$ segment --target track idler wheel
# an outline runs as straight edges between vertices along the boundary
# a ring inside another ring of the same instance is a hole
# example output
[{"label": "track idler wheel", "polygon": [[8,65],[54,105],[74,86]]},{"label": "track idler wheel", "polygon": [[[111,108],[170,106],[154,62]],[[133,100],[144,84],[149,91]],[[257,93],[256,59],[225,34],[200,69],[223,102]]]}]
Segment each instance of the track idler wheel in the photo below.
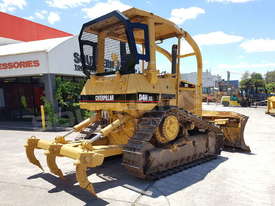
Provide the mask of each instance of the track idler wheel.
[{"label": "track idler wheel", "polygon": [[180,125],[178,120],[176,116],[174,115],[170,115],[166,117],[165,118],[160,125],[156,130],[155,135],[157,141],[162,144],[165,144],[174,140],[178,135],[180,129]]}]

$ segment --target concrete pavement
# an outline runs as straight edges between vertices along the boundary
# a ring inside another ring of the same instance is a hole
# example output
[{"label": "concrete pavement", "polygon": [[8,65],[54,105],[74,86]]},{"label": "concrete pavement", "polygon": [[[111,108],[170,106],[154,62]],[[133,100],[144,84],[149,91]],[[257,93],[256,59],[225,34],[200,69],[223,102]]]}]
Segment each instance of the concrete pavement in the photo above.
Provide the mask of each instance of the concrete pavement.
[{"label": "concrete pavement", "polygon": [[120,157],[108,159],[103,166],[89,170],[89,180],[93,183],[99,197],[97,200],[76,184],[73,162],[69,159],[59,158],[58,164],[65,174],[66,182],[49,173],[43,152],[38,151],[37,156],[45,168],[45,172],[41,172],[38,168],[28,163],[24,153],[24,146],[26,138],[33,135],[45,139],[49,139],[64,132],[45,132],[0,130],[1,144],[0,143],[1,158],[0,181],[0,205],[119,205],[161,205],[200,205],[221,205],[225,206],[238,205],[244,206],[275,205],[275,137],[275,118],[264,114],[264,108],[226,108],[214,105],[204,105],[205,108],[213,110],[228,110],[242,113],[250,117],[245,130],[245,140],[252,150],[252,154],[222,152],[221,156],[217,159],[162,179],[157,181],[148,181],[140,180],[128,174],[120,164]]}]

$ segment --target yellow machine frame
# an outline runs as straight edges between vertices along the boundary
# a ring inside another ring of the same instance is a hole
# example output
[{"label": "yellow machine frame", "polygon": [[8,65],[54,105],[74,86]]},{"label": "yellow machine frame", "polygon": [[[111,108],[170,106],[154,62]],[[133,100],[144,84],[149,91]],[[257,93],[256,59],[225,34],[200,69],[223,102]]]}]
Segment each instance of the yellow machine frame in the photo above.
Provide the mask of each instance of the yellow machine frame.
[{"label": "yellow machine frame", "polygon": [[266,113],[271,115],[275,115],[275,96],[272,96],[268,98],[267,101],[267,109]]},{"label": "yellow machine frame", "polygon": [[[135,93],[140,91],[151,93],[160,93],[165,92],[171,94],[175,94],[176,99],[169,99],[156,103],[140,103],[133,102],[90,104],[84,101],[80,103],[81,108],[96,111],[96,115],[82,122],[74,127],[72,131],[61,137],[57,137],[52,141],[47,141],[34,137],[28,139],[25,146],[27,156],[29,161],[42,169],[41,165],[34,155],[34,149],[41,149],[46,150],[47,163],[52,173],[63,178],[63,174],[57,166],[55,161],[56,157],[68,157],[74,160],[74,164],[76,167],[76,176],[80,186],[86,189],[94,195],[96,195],[95,191],[92,185],[88,180],[86,170],[89,167],[94,167],[102,165],[105,157],[122,154],[122,147],[134,133],[136,119],[140,117],[145,111],[150,111],[159,104],[164,105],[176,106],[187,110],[223,128],[224,133],[227,140],[232,147],[236,146],[247,151],[251,150],[245,145],[243,137],[244,126],[247,120],[245,117],[233,112],[215,112],[202,110],[202,57],[198,46],[189,34],[189,33],[177,27],[174,23],[148,12],[133,8],[122,13],[126,16],[133,22],[141,22],[148,25],[149,35],[150,58],[147,69],[142,68],[143,73],[122,75],[118,73],[110,77],[92,75],[83,88],[81,95],[92,94],[104,94]],[[156,50],[164,55],[168,60],[172,62],[172,54],[166,50],[156,45],[156,41],[173,37],[177,38],[178,44],[176,62],[176,74],[170,74],[160,75],[156,67]],[[100,130],[97,135],[90,141],[78,141],[68,140],[65,138],[73,133],[81,131],[99,120],[102,111],[107,111],[113,121],[108,125]],[[110,22],[103,22],[103,26],[99,24],[95,26],[102,28],[110,28],[108,32],[104,32],[99,29],[93,28],[86,28],[86,32],[94,33],[98,35],[97,61],[97,72],[104,72],[104,39],[107,33],[111,35],[116,32],[105,24],[114,25],[118,24],[112,18]],[[181,80],[180,69],[180,60],[195,55],[197,63],[197,84],[195,86],[185,81]],[[180,52],[182,38],[185,39],[193,49],[192,53],[182,55]],[[134,33],[138,43],[144,44],[142,34]],[[117,35],[111,36],[116,39],[125,41],[125,37]],[[122,116],[116,115],[111,111],[124,112]],[[184,99],[190,99],[190,102],[185,103]],[[101,139],[102,136],[109,139]]]}]

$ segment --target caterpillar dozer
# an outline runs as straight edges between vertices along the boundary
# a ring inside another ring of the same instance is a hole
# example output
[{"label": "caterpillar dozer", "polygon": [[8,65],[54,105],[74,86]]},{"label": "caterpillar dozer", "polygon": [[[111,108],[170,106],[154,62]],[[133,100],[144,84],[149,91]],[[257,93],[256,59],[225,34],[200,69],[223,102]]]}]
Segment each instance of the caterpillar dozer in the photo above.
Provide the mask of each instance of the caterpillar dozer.
[{"label": "caterpillar dozer", "polygon": [[271,114],[269,115],[275,116],[275,96],[271,96],[267,98],[267,109],[266,114]]},{"label": "caterpillar dozer", "polygon": [[[84,74],[88,77],[80,96],[80,108],[94,111],[94,115],[75,126],[66,135],[55,137],[51,142],[34,137],[28,138],[25,148],[28,159],[33,165],[43,168],[33,153],[35,149],[45,150],[48,167],[52,173],[64,179],[63,174],[55,162],[57,157],[67,157],[72,159],[76,168],[76,178],[81,187],[96,195],[95,189],[87,177],[86,169],[102,165],[106,157],[122,155],[122,164],[130,174],[140,178],[151,179],[159,178],[213,158],[219,155],[224,146],[235,148],[249,152],[249,147],[245,144],[243,134],[247,116],[232,112],[202,111],[202,58],[199,48],[188,32],[184,31],[168,20],[142,10],[132,8],[123,12],[115,11],[95,19],[84,24],[79,35],[80,54]],[[197,62],[197,85],[181,80],[180,69],[180,60],[194,55]],[[165,56],[171,63],[171,68],[167,68],[168,73],[160,73],[156,66],[156,51]],[[181,42],[185,39],[193,49],[192,53],[180,54]],[[174,39],[177,43],[171,46],[171,53],[158,45],[167,39]]]}]

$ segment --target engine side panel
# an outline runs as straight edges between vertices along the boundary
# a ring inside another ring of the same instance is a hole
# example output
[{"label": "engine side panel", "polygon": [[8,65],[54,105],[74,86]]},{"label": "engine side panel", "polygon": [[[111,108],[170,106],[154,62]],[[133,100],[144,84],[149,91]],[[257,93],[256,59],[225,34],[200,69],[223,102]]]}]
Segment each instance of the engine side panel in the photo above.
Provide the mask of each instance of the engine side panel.
[{"label": "engine side panel", "polygon": [[122,111],[126,112],[130,110],[137,110],[146,111],[151,110],[157,105],[161,105],[165,103],[171,105],[175,105],[176,93],[175,83],[176,79],[168,75],[166,76],[160,76],[155,84],[151,84],[145,74],[135,74],[121,75],[117,74],[117,75],[106,77],[93,76],[92,78],[87,81],[81,93],[80,102],[80,106],[82,109],[86,109],[94,111],[97,110],[103,110]]}]

